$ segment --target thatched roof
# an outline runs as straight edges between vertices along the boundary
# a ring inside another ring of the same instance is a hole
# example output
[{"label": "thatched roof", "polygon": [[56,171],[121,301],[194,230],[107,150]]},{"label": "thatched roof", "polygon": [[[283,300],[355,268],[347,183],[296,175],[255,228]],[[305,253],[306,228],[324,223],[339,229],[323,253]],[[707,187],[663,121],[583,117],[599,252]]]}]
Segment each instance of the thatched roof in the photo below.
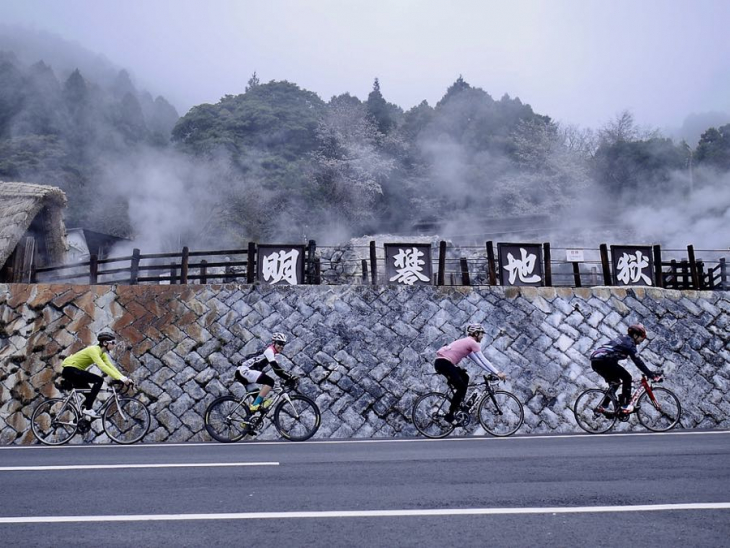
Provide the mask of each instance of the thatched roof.
[{"label": "thatched roof", "polygon": [[41,211],[46,210],[42,225],[45,238],[47,259],[51,263],[62,263],[65,246],[65,228],[63,220],[63,209],[67,202],[65,194],[62,190],[56,187],[16,182],[0,182],[0,267],[2,267],[32,223],[35,218]]}]

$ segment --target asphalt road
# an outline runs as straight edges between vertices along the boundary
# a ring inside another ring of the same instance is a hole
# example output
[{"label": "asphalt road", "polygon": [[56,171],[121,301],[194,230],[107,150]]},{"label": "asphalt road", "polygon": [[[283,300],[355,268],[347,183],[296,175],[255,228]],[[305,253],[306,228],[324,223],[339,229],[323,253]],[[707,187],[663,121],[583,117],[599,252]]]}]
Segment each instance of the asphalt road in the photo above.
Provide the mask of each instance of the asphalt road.
[{"label": "asphalt road", "polygon": [[418,547],[477,546],[730,546],[730,432],[678,432],[661,434],[542,436],[429,440],[281,442],[228,444],[142,445],[126,446],[0,447],[0,544],[11,546],[319,546]]}]

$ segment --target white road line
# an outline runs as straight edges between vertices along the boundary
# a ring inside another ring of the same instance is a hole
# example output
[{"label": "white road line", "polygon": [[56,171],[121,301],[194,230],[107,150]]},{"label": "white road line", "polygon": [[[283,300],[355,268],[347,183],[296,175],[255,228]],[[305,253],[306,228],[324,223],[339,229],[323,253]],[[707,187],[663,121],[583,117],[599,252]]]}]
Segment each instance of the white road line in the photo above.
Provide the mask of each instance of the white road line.
[{"label": "white road line", "polygon": [[43,471],[66,470],[87,470],[110,469],[158,468],[178,468],[201,467],[232,467],[255,466],[278,466],[280,462],[239,462],[235,463],[174,463],[136,464],[84,465],[37,466],[0,467],[0,471]]},{"label": "white road line", "polygon": [[108,515],[90,516],[64,516],[0,517],[0,524],[25,523],[97,522],[175,521],[214,520],[298,519],[397,517],[460,516],[471,515],[557,514],[676,511],[697,510],[730,510],[730,501],[721,503],[697,503],[650,505],[615,506],[559,507],[494,508],[450,509],[390,510],[271,512],[245,513],[189,514]]},{"label": "white road line", "polygon": [[585,433],[580,433],[549,435],[536,435],[530,434],[507,437],[477,436],[465,437],[449,437],[441,439],[411,438],[376,439],[350,439],[336,440],[320,439],[294,443],[282,440],[246,442],[235,444],[227,444],[210,442],[200,443],[141,443],[129,445],[107,444],[77,444],[58,446],[53,447],[40,445],[12,445],[0,447],[0,451],[5,450],[23,450],[40,449],[44,450],[95,449],[111,448],[128,449],[171,447],[218,447],[222,448],[243,447],[252,447],[268,445],[280,445],[294,447],[315,444],[353,444],[412,443],[483,442],[499,442],[524,441],[550,439],[590,439],[597,440],[614,437],[681,436],[729,435],[730,430],[714,430],[712,431],[676,431],[659,433],[649,432],[636,432],[614,433],[593,435]]}]

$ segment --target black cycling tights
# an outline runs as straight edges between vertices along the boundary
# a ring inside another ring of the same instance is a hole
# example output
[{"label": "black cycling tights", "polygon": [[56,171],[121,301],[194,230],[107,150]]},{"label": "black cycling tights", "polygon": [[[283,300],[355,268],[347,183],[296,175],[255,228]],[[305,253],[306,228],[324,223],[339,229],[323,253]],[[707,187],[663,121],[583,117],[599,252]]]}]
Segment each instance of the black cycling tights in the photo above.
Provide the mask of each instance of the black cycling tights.
[{"label": "black cycling tights", "polygon": [[91,392],[86,394],[85,405],[86,409],[91,409],[94,402],[100,390],[104,380],[101,376],[82,370],[70,366],[62,367],[62,377],[70,381],[74,388],[88,389],[91,384]]},{"label": "black cycling tights", "polygon": [[622,382],[621,405],[627,405],[631,396],[631,386],[632,378],[630,373],[615,360],[609,359],[599,359],[591,361],[591,366],[593,370],[604,378],[608,382]]},{"label": "black cycling tights", "polygon": [[469,381],[469,375],[465,370],[458,367],[445,358],[436,358],[434,365],[436,372],[446,377],[448,381],[454,388],[454,395],[451,401],[449,413],[454,414],[459,408],[464,399]]}]

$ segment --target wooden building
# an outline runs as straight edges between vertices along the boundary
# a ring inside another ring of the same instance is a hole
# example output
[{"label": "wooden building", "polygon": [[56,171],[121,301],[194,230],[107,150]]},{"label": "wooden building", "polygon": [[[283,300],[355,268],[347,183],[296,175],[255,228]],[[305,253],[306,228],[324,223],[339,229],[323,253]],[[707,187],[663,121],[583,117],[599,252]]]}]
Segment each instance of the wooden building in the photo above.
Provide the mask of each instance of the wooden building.
[{"label": "wooden building", "polygon": [[63,213],[67,200],[64,192],[56,187],[16,182],[0,182],[0,282],[11,283],[30,283],[33,268],[62,263],[67,249]]}]

